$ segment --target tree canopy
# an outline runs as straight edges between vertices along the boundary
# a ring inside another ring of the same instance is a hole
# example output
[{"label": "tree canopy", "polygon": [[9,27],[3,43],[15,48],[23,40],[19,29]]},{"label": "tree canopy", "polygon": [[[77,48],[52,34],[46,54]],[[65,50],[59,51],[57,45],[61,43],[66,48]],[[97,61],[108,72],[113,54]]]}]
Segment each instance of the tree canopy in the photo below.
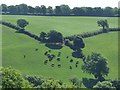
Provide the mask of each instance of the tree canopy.
[{"label": "tree canopy", "polygon": [[103,78],[108,75],[109,71],[108,62],[107,64],[107,59],[102,56],[100,55],[102,54],[97,53],[93,53],[90,55],[88,55],[83,65],[82,64],[82,69],[83,71],[94,75],[95,77],[96,78],[101,81],[105,79]]},{"label": "tree canopy", "polygon": [[2,14],[7,14],[20,15],[18,14],[23,15],[28,15],[26,14],[31,15],[31,14],[34,15],[60,15],[67,16],[71,15],[74,16],[72,15],[77,16],[120,16],[120,8],[116,7],[115,8],[107,7],[103,8],[99,7],[93,7],[95,8],[89,7],[74,7],[71,9],[68,5],[64,5],[64,4],[59,6],[55,6],[55,8],[50,7],[52,6],[47,7],[44,5],[34,7],[26,5],[27,4],[12,5],[8,6],[5,4],[1,4],[0,6],[2,10]]}]

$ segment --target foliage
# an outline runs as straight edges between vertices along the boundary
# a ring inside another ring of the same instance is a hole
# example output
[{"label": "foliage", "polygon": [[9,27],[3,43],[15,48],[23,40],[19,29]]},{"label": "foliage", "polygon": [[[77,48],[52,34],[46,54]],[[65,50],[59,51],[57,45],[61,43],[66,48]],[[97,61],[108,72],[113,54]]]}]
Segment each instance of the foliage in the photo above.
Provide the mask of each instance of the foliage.
[{"label": "foliage", "polygon": [[100,88],[101,90],[101,88],[105,89],[116,88],[114,87],[113,87],[111,82],[107,81],[102,81],[104,82],[99,82],[92,88]]},{"label": "foliage", "polygon": [[51,43],[63,43],[63,35],[61,33],[54,30],[51,30],[48,34],[48,41]]},{"label": "foliage", "polygon": [[22,28],[26,27],[29,23],[24,19],[18,19],[17,22],[17,26],[21,27]]},{"label": "foliage", "polygon": [[104,27],[103,28],[103,32],[108,32],[109,25],[108,24],[107,20],[101,20],[97,21],[98,26]]},{"label": "foliage", "polygon": [[67,5],[54,6],[56,7],[54,9],[50,6],[47,8],[45,5],[37,6],[35,8],[31,6],[27,6],[26,4],[12,5],[8,6],[5,4],[1,4],[0,7],[2,7],[2,13],[5,14],[17,14],[18,16],[18,14],[22,15],[20,14],[26,15],[26,14],[30,15],[28,14],[41,15],[71,15],[78,16],[76,15],[84,16],[82,15],[87,16],[120,16],[119,11],[120,9],[116,7],[116,8],[107,7],[103,8],[99,7],[91,8],[93,7],[73,7],[73,9],[72,9]]},{"label": "foliage", "polygon": [[24,79],[20,72],[10,67],[6,68],[3,68],[1,69],[2,73],[2,88],[32,88],[32,86],[28,81]]},{"label": "foliage", "polygon": [[23,77],[30,82],[32,84],[33,84],[34,87],[40,87],[38,86],[42,85],[43,81],[44,82],[43,78],[35,76],[31,76],[27,75],[28,76]]},{"label": "foliage", "polygon": [[111,82],[113,87],[117,88],[115,89],[118,90],[120,89],[120,80],[112,80]]},{"label": "foliage", "polygon": [[73,85],[77,87],[75,88],[81,88],[82,82],[83,81],[81,81],[77,78],[71,78],[70,81],[72,84]]},{"label": "foliage", "polygon": [[45,80],[42,84],[41,87],[44,88],[53,88],[51,89],[58,88],[62,88],[63,83],[62,82],[58,80],[48,79],[49,80]]},{"label": "foliage", "polygon": [[102,54],[96,53],[92,53],[91,55],[87,56],[86,60],[84,61],[84,65],[82,65],[82,69],[83,71],[94,75],[95,77],[96,78],[101,81],[104,80],[104,76],[107,76],[109,72],[109,68],[107,64],[108,64],[107,61],[107,59],[102,56],[100,55]]},{"label": "foliage", "polygon": [[83,40],[80,36],[76,36],[74,40],[73,41],[73,45],[76,50],[78,50],[85,47],[85,44]]}]

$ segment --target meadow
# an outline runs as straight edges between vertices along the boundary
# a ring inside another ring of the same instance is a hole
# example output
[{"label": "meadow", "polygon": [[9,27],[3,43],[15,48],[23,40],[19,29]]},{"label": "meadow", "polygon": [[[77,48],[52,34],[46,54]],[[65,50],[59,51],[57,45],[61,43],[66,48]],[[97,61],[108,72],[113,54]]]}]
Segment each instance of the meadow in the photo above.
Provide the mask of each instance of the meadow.
[{"label": "meadow", "polygon": [[[56,79],[61,80],[64,82],[68,83],[69,79],[73,77],[75,77],[81,80],[84,77],[94,78],[94,76],[83,72],[81,69],[81,66],[83,63],[81,59],[77,59],[71,56],[72,50],[68,47],[66,47],[66,46],[61,49],[51,50],[51,51],[50,54],[55,54],[57,57],[58,52],[61,52],[61,58],[60,56],[61,61],[57,62],[56,58],[52,61],[50,62],[46,65],[44,65],[44,61],[49,58],[47,58],[44,54],[46,50],[47,51],[51,49],[48,48],[44,46],[46,45],[40,43],[29,37],[25,35],[17,33],[14,32],[16,31],[12,29],[5,26],[2,26],[2,57],[2,63],[4,67],[9,66],[11,66],[19,70],[24,74],[42,76],[48,78],[50,77]],[[25,28],[29,31],[38,35],[41,31],[47,32],[51,30],[55,30],[61,32],[64,36],[68,36],[85,32],[90,32],[95,31],[100,29],[101,28],[97,26],[97,20],[103,19],[107,19],[109,23],[110,27],[118,27],[118,18],[104,17],[58,17],[52,16],[54,17],[46,16],[11,16],[7,16],[7,15],[2,17],[2,20],[14,24],[16,24],[17,19],[22,18],[26,19],[29,23],[29,25]],[[112,32],[110,33],[106,33],[88,38],[84,39],[86,46],[83,50],[84,54],[87,55],[91,54],[91,52],[97,52],[102,54],[102,56],[106,57],[108,60],[108,64],[110,68],[110,72],[107,78],[108,79],[117,79],[118,77],[118,32]],[[79,61],[79,65],[76,69],[75,65],[76,61]],[[70,63],[70,59],[74,59],[73,63]],[[61,68],[56,67],[59,64],[61,64]],[[51,64],[55,64],[55,67],[51,67]],[[70,64],[72,67],[72,69],[69,69]],[[69,56],[68,60],[65,56]],[[24,58],[24,55],[26,55],[26,58]],[[38,49],[38,51],[35,50]]]}]

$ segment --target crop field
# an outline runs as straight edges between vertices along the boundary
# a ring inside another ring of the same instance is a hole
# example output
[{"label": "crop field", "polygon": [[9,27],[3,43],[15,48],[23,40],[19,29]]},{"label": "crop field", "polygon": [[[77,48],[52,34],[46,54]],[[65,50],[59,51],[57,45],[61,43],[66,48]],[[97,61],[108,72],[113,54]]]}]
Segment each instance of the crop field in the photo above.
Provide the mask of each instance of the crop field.
[{"label": "crop field", "polygon": [[[15,33],[15,30],[5,26],[2,26],[2,63],[4,67],[8,66],[12,66],[12,67],[17,69],[23,73],[21,74],[35,75],[39,76],[43,76],[47,78],[51,77],[52,78],[64,81],[64,82],[68,83],[70,78],[73,77],[79,78],[81,81],[83,77],[90,77],[94,78],[94,76],[83,72],[81,69],[81,65],[83,64],[82,59],[79,59],[72,57],[72,50],[68,47],[65,46],[61,49],[50,49],[43,44],[42,44],[35,40],[23,34]],[[25,29],[37,35],[39,35],[41,31],[47,32],[51,30],[55,30],[61,32],[64,36],[68,36],[85,32],[90,32],[95,31],[100,29],[97,24],[96,22],[101,19],[107,19],[109,23],[110,27],[118,27],[118,18],[104,17],[58,17],[52,16],[54,17],[46,16],[11,16],[7,16],[7,15],[2,17],[2,20],[16,25],[16,21],[21,18],[25,19],[29,21],[29,25]],[[108,59],[108,63],[110,70],[110,72],[107,78],[108,79],[117,79],[118,77],[118,32],[109,32],[111,33],[106,33],[99,35],[87,38],[84,39],[86,45],[82,52],[86,55],[87,55],[91,54],[93,52],[97,52],[103,54],[101,55],[105,57]],[[44,54],[45,52],[50,50],[52,51],[48,53],[51,54],[55,54],[56,56],[52,61],[49,61],[45,66],[44,61],[48,59]],[[60,61],[56,60],[59,52],[61,52]],[[75,67],[76,60],[80,62],[79,63],[78,67]],[[56,65],[53,67],[51,67],[51,63],[52,64]],[[73,63],[70,62],[71,59],[73,59]],[[72,69],[68,68],[72,65]],[[59,64],[61,64],[61,67],[58,67]],[[68,58],[65,57],[69,56],[68,57]]]}]

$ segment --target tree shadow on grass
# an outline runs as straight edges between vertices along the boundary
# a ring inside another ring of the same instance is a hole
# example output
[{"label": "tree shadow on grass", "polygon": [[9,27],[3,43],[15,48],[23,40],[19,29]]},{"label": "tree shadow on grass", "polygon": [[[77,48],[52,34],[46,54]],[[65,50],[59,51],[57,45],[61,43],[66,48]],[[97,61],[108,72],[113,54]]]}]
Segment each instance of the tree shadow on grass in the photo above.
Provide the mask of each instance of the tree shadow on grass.
[{"label": "tree shadow on grass", "polygon": [[93,88],[93,86],[97,84],[98,80],[97,79],[93,79],[89,78],[90,79],[86,78],[83,78],[82,82],[83,80],[83,85],[87,88]]},{"label": "tree shadow on grass", "polygon": [[64,47],[62,45],[56,44],[52,44],[48,43],[50,44],[45,44],[45,46],[51,49],[62,49]]}]

